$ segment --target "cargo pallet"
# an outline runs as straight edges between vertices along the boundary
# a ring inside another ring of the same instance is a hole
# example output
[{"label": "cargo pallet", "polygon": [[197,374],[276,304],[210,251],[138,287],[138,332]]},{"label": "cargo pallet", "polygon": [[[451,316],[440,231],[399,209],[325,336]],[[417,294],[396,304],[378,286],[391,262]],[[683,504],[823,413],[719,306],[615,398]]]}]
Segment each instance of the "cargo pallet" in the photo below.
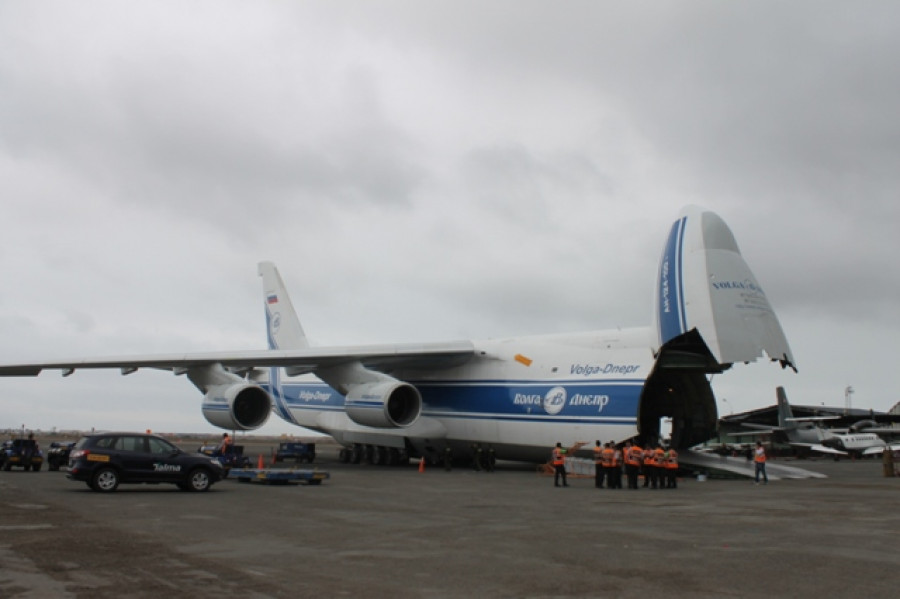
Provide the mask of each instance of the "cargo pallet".
[{"label": "cargo pallet", "polygon": [[235,478],[241,483],[256,482],[267,484],[293,484],[304,482],[310,485],[319,485],[324,480],[330,478],[330,474],[324,471],[314,470],[284,469],[251,469],[232,469],[227,476]]}]

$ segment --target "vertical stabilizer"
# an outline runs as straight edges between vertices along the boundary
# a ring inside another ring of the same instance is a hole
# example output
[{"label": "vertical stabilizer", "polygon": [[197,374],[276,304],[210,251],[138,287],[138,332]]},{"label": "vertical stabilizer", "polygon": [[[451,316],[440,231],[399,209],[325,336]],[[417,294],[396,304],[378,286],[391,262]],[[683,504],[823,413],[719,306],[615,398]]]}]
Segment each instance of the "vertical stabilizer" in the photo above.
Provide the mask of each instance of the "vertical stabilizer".
[{"label": "vertical stabilizer", "polygon": [[310,347],[307,339],[276,266],[270,262],[261,262],[258,266],[259,274],[263,279],[264,302],[266,314],[268,344],[270,349],[300,349]]},{"label": "vertical stabilizer", "polygon": [[697,207],[687,207],[671,228],[660,264],[656,290],[654,316],[661,346],[672,340],[693,330],[697,330],[718,364],[754,361],[765,353],[770,359],[780,361],[782,365],[794,367],[793,357],[780,324],[762,288],[744,260],[731,231],[722,219],[714,213]]},{"label": "vertical stabilizer", "polygon": [[776,389],[778,420],[778,426],[782,428],[789,428],[796,427],[791,407],[788,401],[784,387],[778,386]]}]

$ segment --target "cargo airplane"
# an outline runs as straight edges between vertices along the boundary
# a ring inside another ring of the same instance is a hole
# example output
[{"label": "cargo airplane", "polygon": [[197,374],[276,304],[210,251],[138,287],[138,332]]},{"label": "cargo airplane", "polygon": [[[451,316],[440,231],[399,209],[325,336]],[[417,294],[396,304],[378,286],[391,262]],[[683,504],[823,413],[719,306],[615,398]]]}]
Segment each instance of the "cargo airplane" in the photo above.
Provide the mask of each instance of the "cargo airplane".
[{"label": "cargo airplane", "polygon": [[717,214],[697,207],[686,207],[669,229],[658,267],[650,326],[637,328],[490,340],[411,344],[311,347],[275,265],[260,262],[269,349],[172,355],[150,355],[8,365],[0,365],[0,376],[34,376],[47,369],[61,370],[65,376],[79,369],[116,368],[127,374],[144,367],[184,374],[203,394],[201,409],[208,422],[228,430],[255,430],[264,424],[272,411],[290,423],[330,435],[345,448],[341,458],[394,462],[406,455],[433,458],[451,451],[454,458],[469,458],[477,446],[492,450],[497,459],[543,462],[556,442],[639,439],[656,442],[662,417],[672,418],[672,443],[677,447],[689,447],[716,435],[717,410],[709,376],[727,371],[735,363],[755,361],[762,356],[796,370],[787,340],[763,290],[743,258],[730,229]]}]

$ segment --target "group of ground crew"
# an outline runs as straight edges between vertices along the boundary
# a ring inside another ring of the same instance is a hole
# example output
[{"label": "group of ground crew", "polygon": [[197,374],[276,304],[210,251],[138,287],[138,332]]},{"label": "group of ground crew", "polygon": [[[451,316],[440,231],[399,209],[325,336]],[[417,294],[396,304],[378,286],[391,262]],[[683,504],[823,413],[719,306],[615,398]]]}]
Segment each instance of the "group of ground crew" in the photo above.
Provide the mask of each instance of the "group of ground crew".
[{"label": "group of ground crew", "polygon": [[[665,448],[659,443],[642,448],[630,439],[623,444],[611,442],[603,444],[598,440],[593,450],[595,467],[595,487],[599,488],[622,489],[623,467],[629,489],[638,489],[639,476],[643,475],[643,487],[652,489],[677,488],[678,454],[674,447]],[[555,471],[554,482],[557,487],[561,477],[563,486],[567,486],[565,468],[565,459],[566,451],[558,442],[552,453],[552,461]]]}]

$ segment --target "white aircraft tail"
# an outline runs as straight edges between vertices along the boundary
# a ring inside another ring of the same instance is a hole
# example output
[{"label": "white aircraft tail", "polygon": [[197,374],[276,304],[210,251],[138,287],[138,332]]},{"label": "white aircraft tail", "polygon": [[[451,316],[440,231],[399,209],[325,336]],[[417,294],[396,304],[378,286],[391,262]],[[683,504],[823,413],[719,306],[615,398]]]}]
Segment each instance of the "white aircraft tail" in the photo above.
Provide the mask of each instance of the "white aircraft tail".
[{"label": "white aircraft tail", "polygon": [[779,322],[762,289],[742,256],[732,233],[723,220],[715,214],[697,207],[687,207],[673,225],[661,259],[655,296],[654,316],[660,347],[682,336],[697,331],[714,359],[721,365],[754,361],[765,353],[768,357],[796,370],[791,352]]},{"label": "white aircraft tail", "polygon": [[275,265],[270,262],[260,262],[258,266],[258,273],[263,279],[263,285],[266,315],[268,344],[270,349],[302,349],[310,346],[284,284]]}]

